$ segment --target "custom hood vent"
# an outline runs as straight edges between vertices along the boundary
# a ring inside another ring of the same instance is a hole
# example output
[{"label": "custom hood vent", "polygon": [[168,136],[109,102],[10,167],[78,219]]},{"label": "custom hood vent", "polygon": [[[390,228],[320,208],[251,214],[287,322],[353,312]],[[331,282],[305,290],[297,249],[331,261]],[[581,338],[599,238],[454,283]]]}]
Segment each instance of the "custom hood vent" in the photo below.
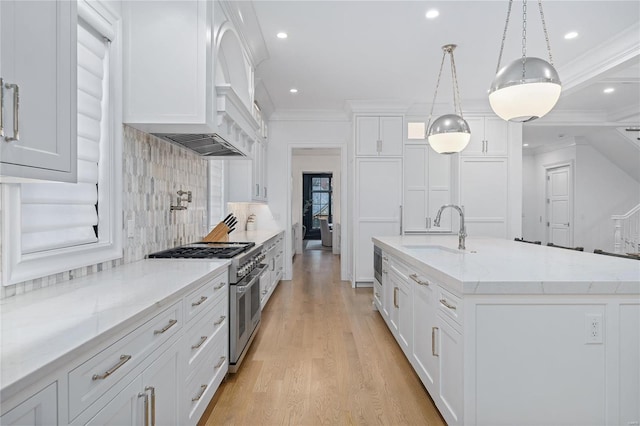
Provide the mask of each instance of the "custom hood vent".
[{"label": "custom hood vent", "polygon": [[203,156],[213,156],[217,157],[236,156],[240,156],[245,157],[245,154],[224,139],[219,135],[215,133],[211,134],[187,134],[165,133],[151,133],[155,136],[171,143],[179,145],[189,149]]}]

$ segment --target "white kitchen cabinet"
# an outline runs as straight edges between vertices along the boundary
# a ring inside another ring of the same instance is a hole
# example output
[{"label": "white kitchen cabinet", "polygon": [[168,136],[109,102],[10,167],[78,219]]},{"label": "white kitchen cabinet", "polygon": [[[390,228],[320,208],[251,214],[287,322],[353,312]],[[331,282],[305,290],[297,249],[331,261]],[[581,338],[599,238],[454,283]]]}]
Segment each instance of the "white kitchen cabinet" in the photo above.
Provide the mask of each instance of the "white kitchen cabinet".
[{"label": "white kitchen cabinet", "polygon": [[355,224],[354,245],[354,281],[372,283],[374,279],[373,266],[373,244],[371,238],[375,236],[401,235],[402,199],[402,158],[356,158],[355,198],[354,219]]},{"label": "white kitchen cabinet", "polygon": [[509,134],[509,123],[497,117],[464,117],[469,125],[471,132],[471,138],[469,143],[465,149],[461,152],[461,156],[508,156]]},{"label": "white kitchen cabinet", "polygon": [[251,156],[252,144],[261,128],[253,115],[254,65],[249,61],[248,49],[229,20],[223,28],[215,28],[215,22],[225,22],[225,12],[218,2],[207,0],[167,1],[123,2],[124,28],[124,122],[144,132],[160,135],[179,134],[179,139],[196,138],[201,135],[217,134],[246,156]]},{"label": "white kitchen cabinet", "polygon": [[473,236],[481,236],[501,238],[507,238],[508,202],[508,162],[507,158],[493,157],[482,158],[476,157],[466,157],[460,158],[459,177],[459,190],[460,204],[464,211],[467,234]]},{"label": "white kitchen cabinet", "polygon": [[125,426],[132,426],[144,424],[144,416],[145,414],[143,405],[140,401],[142,397],[138,395],[143,391],[142,377],[138,376],[131,381],[125,389],[117,394],[115,398],[102,407],[96,415],[85,424],[88,426],[112,425]]},{"label": "white kitchen cabinet", "polygon": [[[640,303],[625,303],[620,305],[619,310],[619,333],[620,339],[618,344],[619,362],[619,368],[617,372],[617,376],[620,384],[619,389],[624,390],[620,392],[619,417],[617,420],[617,424],[628,425],[638,423],[640,419],[640,377],[640,336]],[[614,416],[608,423],[612,424],[616,423],[616,419]]]},{"label": "white kitchen cabinet", "polygon": [[265,262],[267,269],[265,277],[260,279],[261,293],[261,308],[263,309],[279,282],[282,278],[284,269],[284,232],[280,232],[279,234],[271,238],[264,243],[263,246],[266,251]]},{"label": "white kitchen cabinet", "polygon": [[403,134],[403,116],[356,116],[356,156],[402,156]]},{"label": "white kitchen cabinet", "polygon": [[227,194],[227,200],[231,202],[249,202],[254,201],[263,202],[267,201],[266,169],[267,167],[267,145],[265,141],[259,141],[254,143],[251,151],[253,157],[251,160],[243,159],[230,159],[225,161],[225,165],[226,177],[225,182]]},{"label": "white kitchen cabinet", "polygon": [[435,340],[438,327],[437,316],[437,293],[435,284],[431,283],[424,277],[416,277],[423,283],[414,285],[413,298],[413,345],[412,354],[410,360],[416,372],[427,389],[433,396],[436,392],[439,374],[439,360],[435,351]]},{"label": "white kitchen cabinet", "polygon": [[464,370],[463,365],[463,347],[461,326],[452,327],[443,316],[439,315],[437,324],[436,335],[436,345],[435,352],[437,356],[439,366],[437,380],[437,395],[435,399],[436,404],[448,425],[463,424],[463,376]]},{"label": "white kitchen cabinet", "polygon": [[393,287],[391,286],[389,274],[389,259],[387,254],[383,251],[382,256],[382,283],[381,281],[382,289],[382,300],[381,300],[383,309],[382,309],[381,313],[387,325],[391,328],[390,319],[391,312],[393,308]]},{"label": "white kitchen cabinet", "polygon": [[445,210],[442,215],[440,227],[435,227],[433,223],[439,208],[443,205],[451,203],[451,173],[453,156],[439,154],[432,150],[426,142],[421,144],[407,144],[404,148],[404,214],[403,223],[404,233],[445,232],[451,231],[451,210]]},{"label": "white kitchen cabinet", "polygon": [[57,407],[57,383],[53,383],[48,386],[0,417],[0,424],[7,426],[20,425],[24,426],[28,425],[39,426],[50,426],[58,424]]},{"label": "white kitchen cabinet", "polygon": [[25,178],[42,180],[76,182],[77,162],[76,66],[77,60],[77,3],[72,1],[0,1],[0,75],[2,102],[0,120],[0,180],[5,181],[14,181]]},{"label": "white kitchen cabinet", "polygon": [[413,290],[409,276],[409,268],[394,258],[389,259],[389,282],[391,289],[391,295],[392,303],[389,317],[392,331],[396,340],[409,360],[411,357],[413,334]]}]

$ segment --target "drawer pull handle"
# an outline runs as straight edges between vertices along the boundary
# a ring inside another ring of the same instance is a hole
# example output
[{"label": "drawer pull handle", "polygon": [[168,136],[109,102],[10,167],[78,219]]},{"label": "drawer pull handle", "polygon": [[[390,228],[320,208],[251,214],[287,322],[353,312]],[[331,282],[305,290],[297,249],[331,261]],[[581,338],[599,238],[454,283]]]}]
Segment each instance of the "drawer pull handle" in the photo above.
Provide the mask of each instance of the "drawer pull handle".
[{"label": "drawer pull handle", "polygon": [[226,316],[221,316],[218,321],[214,322],[214,326],[220,325],[226,318]]},{"label": "drawer pull handle", "polygon": [[121,355],[120,357],[120,361],[114,366],[101,375],[95,374],[92,376],[92,380],[100,380],[104,379],[108,377],[130,360],[132,356],[130,355]]},{"label": "drawer pull handle", "polygon": [[155,426],[155,399],[156,401],[155,392],[155,387],[151,386],[147,386],[146,388],[145,386],[145,392],[150,390],[151,394],[151,426]]},{"label": "drawer pull handle", "polygon": [[15,141],[19,141],[20,137],[19,136],[19,86],[16,84],[5,83],[4,88],[9,89],[13,89],[14,93],[13,94],[13,137],[6,136],[5,141],[8,142]]},{"label": "drawer pull handle", "polygon": [[436,330],[439,330],[438,327],[432,327],[432,355],[438,357],[439,355],[435,350],[435,334]]},{"label": "drawer pull handle", "polygon": [[418,278],[417,274],[411,274],[410,277],[411,279],[420,285],[425,286],[429,286],[431,282],[427,281],[423,281],[419,279]]},{"label": "drawer pull handle", "polygon": [[194,402],[198,401],[202,397],[208,386],[208,385],[204,384],[206,385],[201,385],[200,391],[198,395],[196,397],[192,398],[192,402]]},{"label": "drawer pull handle", "polygon": [[192,305],[192,307],[198,306],[200,305],[208,299],[206,296],[201,296],[201,297],[197,302],[193,302]]},{"label": "drawer pull handle", "polygon": [[214,369],[217,369],[221,367],[224,363],[226,359],[226,357],[225,356],[221,356],[219,361],[218,364],[214,366]]},{"label": "drawer pull handle", "polygon": [[397,301],[397,297],[398,287],[394,287],[393,292],[393,304],[395,308],[399,308],[398,302]]},{"label": "drawer pull handle", "polygon": [[154,330],[154,335],[157,334],[162,334],[168,330],[172,327],[177,323],[177,320],[171,319],[168,324],[160,330]]},{"label": "drawer pull handle", "polygon": [[202,346],[202,345],[208,338],[208,336],[201,336],[201,340],[195,345],[192,345],[191,348],[193,349],[197,349]]},{"label": "drawer pull handle", "polygon": [[450,304],[445,300],[447,299],[440,299],[439,302],[446,307],[452,310],[456,310],[456,306]]},{"label": "drawer pull handle", "polygon": [[219,285],[214,287],[214,291],[215,289],[216,291],[225,287],[226,283],[225,282],[221,282]]}]

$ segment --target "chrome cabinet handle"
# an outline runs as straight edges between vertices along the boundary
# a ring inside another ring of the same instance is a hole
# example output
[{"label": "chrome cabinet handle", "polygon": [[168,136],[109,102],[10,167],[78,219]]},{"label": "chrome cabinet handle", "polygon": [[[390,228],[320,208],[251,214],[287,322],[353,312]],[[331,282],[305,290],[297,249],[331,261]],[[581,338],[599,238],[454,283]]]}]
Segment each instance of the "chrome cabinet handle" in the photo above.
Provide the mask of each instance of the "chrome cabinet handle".
[{"label": "chrome cabinet handle", "polygon": [[377,140],[376,143],[377,152],[380,153],[382,152],[382,140]]},{"label": "chrome cabinet handle", "polygon": [[145,392],[150,390],[151,394],[151,426],[155,426],[155,399],[156,401],[155,392],[155,388],[151,386],[147,386],[146,388],[145,386]]},{"label": "chrome cabinet handle", "polygon": [[267,294],[267,290],[263,290],[262,293],[263,295]]},{"label": "chrome cabinet handle", "polygon": [[414,281],[420,285],[427,286],[431,285],[429,281],[421,281],[415,273],[410,275],[410,278]]},{"label": "chrome cabinet handle", "polygon": [[145,392],[141,392],[138,394],[138,398],[144,398],[144,412],[145,414],[144,419],[145,417],[144,424],[145,426],[149,426],[149,398],[146,392],[145,390]]},{"label": "chrome cabinet handle", "polygon": [[438,357],[439,355],[435,350],[435,334],[436,330],[439,330],[438,327],[432,327],[432,355]]},{"label": "chrome cabinet handle", "polygon": [[216,291],[221,289],[225,287],[226,283],[225,282],[221,282],[219,285],[214,287],[215,292]]},{"label": "chrome cabinet handle", "polygon": [[196,402],[197,401],[202,397],[208,386],[209,385],[203,384],[205,385],[201,385],[200,391],[199,393],[196,397],[192,398],[192,402]]},{"label": "chrome cabinet handle", "polygon": [[227,357],[223,356],[221,357],[220,358],[218,364],[214,366],[214,369],[217,369],[221,367],[224,363]]},{"label": "chrome cabinet handle", "polygon": [[4,83],[3,78],[0,77],[0,137],[4,137],[4,111]]},{"label": "chrome cabinet handle", "polygon": [[214,326],[216,326],[222,323],[226,318],[226,316],[221,316],[218,321],[214,322]]},{"label": "chrome cabinet handle", "polygon": [[383,260],[388,261],[388,257],[384,256],[383,255]]},{"label": "chrome cabinet handle", "polygon": [[12,84],[8,83],[3,86],[7,89],[14,89],[13,98],[13,137],[7,137],[4,139],[8,142],[15,141],[19,141],[19,86],[16,84]]},{"label": "chrome cabinet handle", "polygon": [[160,330],[154,330],[154,335],[158,334],[162,334],[172,327],[177,323],[177,320],[171,319],[168,324]]},{"label": "chrome cabinet handle", "polygon": [[191,348],[192,350],[200,348],[208,338],[208,336],[201,336],[201,337],[200,341],[196,344],[191,346]]},{"label": "chrome cabinet handle", "polygon": [[448,301],[444,299],[440,299],[439,302],[446,307],[450,309],[455,310],[457,309],[455,305],[452,305],[447,302]]},{"label": "chrome cabinet handle", "polygon": [[208,299],[209,298],[205,296],[201,296],[201,297],[197,302],[193,302],[192,305],[192,307],[198,306],[202,304],[202,303]]},{"label": "chrome cabinet handle", "polygon": [[398,287],[394,287],[394,297],[393,304],[394,302],[394,307],[399,308],[399,306],[397,302],[397,295]]},{"label": "chrome cabinet handle", "polygon": [[100,380],[104,379],[108,377],[130,360],[132,356],[130,355],[121,355],[118,363],[101,375],[95,374],[92,376],[92,380]]},{"label": "chrome cabinet handle", "polygon": [[400,230],[399,235],[402,235],[403,233],[403,207],[401,206],[399,206],[400,214]]}]

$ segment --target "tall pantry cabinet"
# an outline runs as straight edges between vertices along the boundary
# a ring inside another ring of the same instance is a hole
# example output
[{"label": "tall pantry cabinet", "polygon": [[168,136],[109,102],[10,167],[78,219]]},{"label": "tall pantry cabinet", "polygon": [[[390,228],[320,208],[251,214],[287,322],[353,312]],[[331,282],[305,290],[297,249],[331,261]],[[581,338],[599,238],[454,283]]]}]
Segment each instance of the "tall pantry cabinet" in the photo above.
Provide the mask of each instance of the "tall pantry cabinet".
[{"label": "tall pantry cabinet", "polygon": [[354,206],[353,278],[354,283],[372,283],[374,279],[373,266],[373,244],[371,238],[377,235],[398,235],[402,233],[402,177],[403,117],[399,115],[376,116],[372,115],[355,115],[354,120],[355,159]]}]

